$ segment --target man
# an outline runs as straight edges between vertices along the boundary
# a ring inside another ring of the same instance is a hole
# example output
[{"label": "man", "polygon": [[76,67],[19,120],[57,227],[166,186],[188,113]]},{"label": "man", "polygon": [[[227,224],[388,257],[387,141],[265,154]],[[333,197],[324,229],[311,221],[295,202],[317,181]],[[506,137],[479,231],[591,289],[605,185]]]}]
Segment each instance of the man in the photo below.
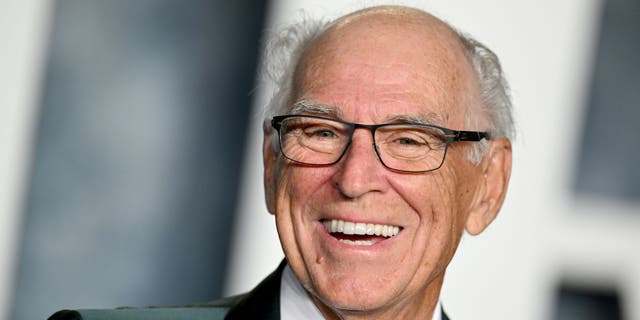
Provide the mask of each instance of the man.
[{"label": "man", "polygon": [[[423,11],[399,6],[383,6],[358,11],[328,24],[306,22],[288,29],[272,42],[267,70],[276,82],[277,91],[268,109],[264,129],[264,180],[267,208],[275,216],[278,233],[287,260],[276,271],[248,294],[180,311],[184,317],[197,318],[197,313],[205,309],[211,317],[234,319],[447,319],[438,301],[447,265],[453,256],[464,231],[474,235],[481,233],[495,218],[504,200],[510,174],[513,125],[506,83],[495,55],[479,43],[458,33],[445,23]],[[149,314],[160,309],[114,311],[111,317]],[[81,312],[87,318],[100,312]],[[80,314],[66,311],[67,316]]]}]

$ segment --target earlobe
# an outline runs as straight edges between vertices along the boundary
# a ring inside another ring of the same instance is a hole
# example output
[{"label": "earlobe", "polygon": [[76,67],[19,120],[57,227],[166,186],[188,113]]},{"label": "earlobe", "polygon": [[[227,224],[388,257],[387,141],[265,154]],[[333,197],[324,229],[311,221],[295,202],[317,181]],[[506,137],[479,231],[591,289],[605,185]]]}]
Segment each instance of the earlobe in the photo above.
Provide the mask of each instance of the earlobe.
[{"label": "earlobe", "polygon": [[477,235],[486,229],[489,224],[495,219],[504,201],[506,194],[511,171],[512,159],[512,152],[510,140],[503,138],[491,141],[491,149],[489,154],[483,161],[483,175],[480,186],[465,225],[467,232],[473,235]]}]

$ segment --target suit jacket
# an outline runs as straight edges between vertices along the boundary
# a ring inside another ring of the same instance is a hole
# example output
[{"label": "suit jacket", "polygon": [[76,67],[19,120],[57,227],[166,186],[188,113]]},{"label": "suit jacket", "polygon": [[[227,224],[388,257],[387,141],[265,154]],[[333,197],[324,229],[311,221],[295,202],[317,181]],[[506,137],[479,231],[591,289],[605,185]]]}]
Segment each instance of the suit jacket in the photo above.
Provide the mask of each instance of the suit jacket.
[{"label": "suit jacket", "polygon": [[[166,320],[206,320],[244,320],[249,319],[280,320],[280,286],[282,273],[286,264],[283,260],[278,268],[251,291],[245,294],[231,297],[203,304],[199,304],[179,307],[124,308],[105,310],[61,310],[52,315],[48,320]],[[443,310],[442,315],[442,320],[450,320]]]}]

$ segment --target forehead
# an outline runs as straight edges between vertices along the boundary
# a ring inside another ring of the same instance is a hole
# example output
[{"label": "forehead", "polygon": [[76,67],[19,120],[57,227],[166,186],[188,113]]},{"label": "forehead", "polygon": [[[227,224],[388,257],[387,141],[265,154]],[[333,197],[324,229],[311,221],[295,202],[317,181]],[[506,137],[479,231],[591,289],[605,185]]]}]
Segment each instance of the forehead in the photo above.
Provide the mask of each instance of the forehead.
[{"label": "forehead", "polygon": [[309,47],[300,64],[295,77],[295,100],[305,100],[335,106],[348,113],[368,113],[369,120],[378,120],[391,114],[405,114],[418,116],[425,113],[435,114],[446,120],[460,118],[464,115],[468,98],[471,70],[454,33],[439,20],[422,18],[406,19],[406,17],[386,14],[378,14],[350,19],[338,23]]}]

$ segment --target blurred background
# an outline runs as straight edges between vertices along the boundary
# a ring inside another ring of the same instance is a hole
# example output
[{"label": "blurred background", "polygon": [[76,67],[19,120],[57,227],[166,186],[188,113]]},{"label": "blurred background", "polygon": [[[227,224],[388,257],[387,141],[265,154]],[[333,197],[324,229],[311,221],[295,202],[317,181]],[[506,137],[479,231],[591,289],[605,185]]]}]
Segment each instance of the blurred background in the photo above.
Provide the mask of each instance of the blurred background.
[{"label": "blurred background", "polygon": [[[297,0],[182,1],[172,0],[63,1],[1,0],[0,13],[0,319],[42,319],[61,308],[111,308],[121,306],[176,305],[207,301],[248,290],[276,267],[282,257],[272,217],[265,211],[261,178],[261,111],[272,90],[257,77],[262,39],[269,32],[304,15],[332,18],[381,1]],[[452,319],[640,319],[640,147],[640,58],[640,2],[633,0],[498,1],[435,0],[431,1],[391,1],[428,10],[489,45],[500,57],[512,88],[518,129],[511,186],[502,214],[486,232],[476,237],[466,236],[449,269],[441,298]]]}]

